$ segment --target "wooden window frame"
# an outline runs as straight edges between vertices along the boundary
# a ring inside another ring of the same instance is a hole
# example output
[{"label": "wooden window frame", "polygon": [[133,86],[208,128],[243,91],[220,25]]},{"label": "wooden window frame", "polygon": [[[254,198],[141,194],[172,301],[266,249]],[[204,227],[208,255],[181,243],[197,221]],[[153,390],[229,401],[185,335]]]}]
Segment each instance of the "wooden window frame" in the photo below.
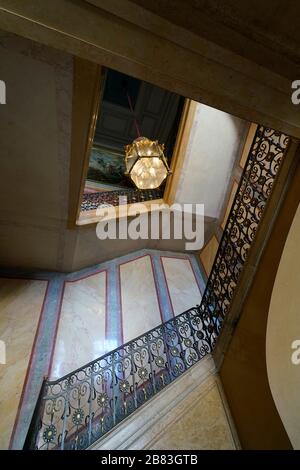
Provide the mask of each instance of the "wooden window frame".
[{"label": "wooden window frame", "polygon": [[[68,228],[74,228],[80,226],[97,223],[100,219],[96,214],[96,210],[80,211],[88,169],[90,154],[93,142],[97,119],[103,96],[105,77],[105,69],[97,64],[74,56],[73,97],[72,124],[71,160],[70,169],[69,206]],[[163,204],[172,205],[174,202],[188,143],[197,103],[189,99],[185,99],[183,109],[170,166],[171,174],[167,180],[163,198],[144,202],[145,212],[150,211],[153,204]],[[134,208],[141,203],[134,203],[115,207],[111,212],[111,218],[119,218],[127,215],[128,211],[134,214]]]}]

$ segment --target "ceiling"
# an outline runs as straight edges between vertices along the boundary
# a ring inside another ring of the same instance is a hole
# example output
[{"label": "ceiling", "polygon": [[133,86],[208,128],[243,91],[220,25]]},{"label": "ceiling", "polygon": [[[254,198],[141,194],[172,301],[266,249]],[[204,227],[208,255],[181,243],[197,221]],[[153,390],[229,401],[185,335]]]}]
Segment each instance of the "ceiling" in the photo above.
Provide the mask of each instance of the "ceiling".
[{"label": "ceiling", "polygon": [[[105,87],[96,126],[94,141],[94,148],[91,153],[88,178],[108,184],[127,186],[132,186],[129,179],[124,176],[125,169],[124,164],[124,146],[130,143],[138,136],[134,121],[135,117],[141,135],[165,144],[166,148],[165,152],[167,159],[171,159],[176,138],[184,100],[181,96],[145,82],[115,71],[108,69],[106,73]],[[133,108],[134,115],[130,108],[127,96],[127,91]]]}]

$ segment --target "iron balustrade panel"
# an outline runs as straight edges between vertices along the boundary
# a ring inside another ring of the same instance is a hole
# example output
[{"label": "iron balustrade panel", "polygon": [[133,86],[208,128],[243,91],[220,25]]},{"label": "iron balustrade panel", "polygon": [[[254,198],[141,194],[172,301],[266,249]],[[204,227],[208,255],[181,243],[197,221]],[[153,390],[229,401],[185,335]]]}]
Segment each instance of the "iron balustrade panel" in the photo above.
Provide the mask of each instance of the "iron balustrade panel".
[{"label": "iron balustrade panel", "polygon": [[164,388],[207,354],[211,352],[210,338],[206,333],[206,328],[199,315],[199,305],[168,321],[100,358],[58,380],[45,382],[25,447],[33,449],[85,449],[99,439]]},{"label": "iron balustrade panel", "polygon": [[223,322],[229,309],[245,263],[259,224],[272,191],[273,185],[280,168],[283,157],[289,142],[289,137],[275,130],[259,126],[256,132],[239,185],[228,218],[200,306],[201,316],[205,318],[211,329],[211,344],[214,345],[222,327]]},{"label": "iron balustrade panel", "polygon": [[103,436],[206,355],[212,351],[227,313],[240,278],[241,273],[280,167],[289,140],[287,136],[276,131],[260,126],[256,132],[241,179],[200,305],[181,314],[98,359],[58,380],[44,382],[24,447],[34,449],[85,449]]}]

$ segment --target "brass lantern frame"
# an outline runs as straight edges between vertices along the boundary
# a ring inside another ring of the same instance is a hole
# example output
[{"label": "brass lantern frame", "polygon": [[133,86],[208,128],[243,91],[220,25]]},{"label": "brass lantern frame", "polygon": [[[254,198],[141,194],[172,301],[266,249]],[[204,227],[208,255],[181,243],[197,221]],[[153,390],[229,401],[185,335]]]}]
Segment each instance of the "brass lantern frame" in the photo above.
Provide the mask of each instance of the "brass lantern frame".
[{"label": "brass lantern frame", "polygon": [[[128,155],[135,152],[137,156],[136,160],[132,163],[131,167],[125,172],[125,176],[129,177],[135,186],[136,186],[131,176],[131,172],[140,159],[145,158],[153,159],[154,158],[159,158],[165,166],[167,172],[166,176],[158,186],[151,189],[157,189],[167,180],[168,176],[172,174],[164,153],[165,144],[160,144],[157,139],[156,141],[151,140],[146,137],[141,138],[147,140],[150,142],[156,144],[156,147],[159,151],[159,155],[142,155],[135,139],[132,143],[125,146],[125,165],[127,169]],[[141,188],[136,188],[139,189]]]}]

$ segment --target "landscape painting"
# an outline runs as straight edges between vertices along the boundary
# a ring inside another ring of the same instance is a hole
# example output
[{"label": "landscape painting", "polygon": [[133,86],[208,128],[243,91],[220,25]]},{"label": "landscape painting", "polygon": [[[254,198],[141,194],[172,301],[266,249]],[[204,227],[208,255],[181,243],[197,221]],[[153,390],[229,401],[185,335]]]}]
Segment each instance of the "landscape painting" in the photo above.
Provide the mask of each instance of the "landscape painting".
[{"label": "landscape painting", "polygon": [[93,146],[90,157],[87,179],[107,184],[112,184],[127,187],[132,187],[132,185],[129,178],[124,175],[125,171],[124,153],[118,152],[99,146]]}]

